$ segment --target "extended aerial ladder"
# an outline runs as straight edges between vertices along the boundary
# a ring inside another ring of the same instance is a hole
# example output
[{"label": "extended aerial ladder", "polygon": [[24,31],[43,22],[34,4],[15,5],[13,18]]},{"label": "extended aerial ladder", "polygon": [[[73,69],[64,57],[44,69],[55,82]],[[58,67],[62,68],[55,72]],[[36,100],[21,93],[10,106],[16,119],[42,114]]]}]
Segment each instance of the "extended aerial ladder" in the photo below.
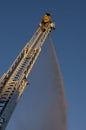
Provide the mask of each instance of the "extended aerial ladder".
[{"label": "extended aerial ladder", "polygon": [[20,53],[11,66],[6,73],[4,73],[0,80],[0,130],[5,130],[7,124],[15,107],[19,100],[25,88],[29,83],[28,84],[27,77],[29,76],[30,72],[31,71],[33,66],[37,59],[41,51],[41,48],[44,42],[51,31],[51,30],[55,28],[55,27],[54,23],[50,21],[51,22],[44,22],[46,23],[41,22],[41,23],[37,30],[34,34],[30,41],[27,43]]}]

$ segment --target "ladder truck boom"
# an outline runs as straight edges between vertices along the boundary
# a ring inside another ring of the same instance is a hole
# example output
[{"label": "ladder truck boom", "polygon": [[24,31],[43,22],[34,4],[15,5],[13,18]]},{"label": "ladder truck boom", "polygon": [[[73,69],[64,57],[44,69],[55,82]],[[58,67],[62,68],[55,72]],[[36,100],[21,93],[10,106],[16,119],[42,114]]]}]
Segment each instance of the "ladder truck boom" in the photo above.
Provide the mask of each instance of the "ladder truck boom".
[{"label": "ladder truck boom", "polygon": [[4,73],[0,80],[0,130],[5,130],[7,124],[11,116],[13,111],[21,96],[26,86],[29,84],[27,79],[33,67],[33,66],[37,59],[41,51],[41,48],[47,37],[51,31],[51,30],[55,28],[55,24],[51,21],[51,17],[49,13],[46,13],[43,18],[37,30],[34,34],[30,41],[27,43],[15,60],[11,66],[6,73]]}]

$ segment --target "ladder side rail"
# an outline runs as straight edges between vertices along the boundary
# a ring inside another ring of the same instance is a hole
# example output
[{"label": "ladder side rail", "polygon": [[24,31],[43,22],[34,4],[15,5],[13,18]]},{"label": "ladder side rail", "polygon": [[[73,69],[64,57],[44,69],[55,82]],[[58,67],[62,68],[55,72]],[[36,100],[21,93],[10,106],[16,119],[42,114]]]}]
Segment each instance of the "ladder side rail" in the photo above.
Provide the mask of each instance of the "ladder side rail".
[{"label": "ladder side rail", "polygon": [[[15,94],[15,91],[18,92],[18,88],[20,90],[18,95],[18,97],[17,97],[19,101],[20,96],[22,95],[23,91],[25,89],[25,87],[27,85],[28,82],[27,82],[27,79],[25,78],[25,74],[22,75],[17,85],[16,85],[18,87],[15,89],[14,94]],[[7,120],[5,118],[7,118],[6,113],[8,113],[8,111],[7,111],[8,109],[7,109],[8,104],[9,104],[13,94],[11,93],[11,97],[9,99],[6,99],[6,101],[5,101],[5,107],[6,109],[4,110],[4,112],[3,112],[2,116],[1,116],[4,120]],[[31,65],[30,65],[29,72],[30,72],[41,50],[41,48],[39,49],[39,51],[37,51],[37,53],[34,55],[34,58]],[[23,83],[25,83],[23,85],[21,84],[22,83],[22,81],[25,81]],[[22,85],[22,88],[18,86],[21,86]],[[9,108],[11,108],[11,106]],[[23,79],[25,79],[23,80]],[[12,108],[13,109],[13,108]],[[11,109],[10,110],[11,110]]]},{"label": "ladder side rail", "polygon": [[25,45],[24,50],[28,48],[31,48],[34,41],[36,37],[40,37],[38,36],[40,35],[42,31],[41,31],[40,27],[39,27],[32,37],[29,42]]},{"label": "ladder side rail", "polygon": [[[25,48],[24,48],[17,57],[16,59],[11,66],[7,72],[8,73],[5,73],[2,77],[1,81],[3,82],[3,86],[2,84],[0,88],[0,93],[3,87],[4,84],[5,86],[6,81],[8,81],[13,72],[17,67],[19,63],[19,61],[20,63],[24,55],[24,52]],[[38,29],[35,34],[34,37],[35,38],[31,38],[35,40],[34,41],[32,45],[34,45],[34,43],[40,35],[41,32],[40,29]],[[37,38],[36,36],[37,34]],[[26,45],[26,47],[27,47],[27,46]],[[29,50],[30,50],[30,49],[29,48]]]},{"label": "ladder side rail", "polygon": [[26,71],[25,72],[26,77],[27,79],[29,75],[37,59],[41,51],[41,48],[39,48],[39,50],[38,48],[33,56],[33,58],[31,62],[27,67]]},{"label": "ladder side rail", "polygon": [[[29,49],[28,49],[29,52],[35,41],[37,40],[37,38],[40,36],[41,32],[40,28],[39,27],[33,36],[32,39],[30,40],[31,41],[26,44],[26,45],[19,54],[7,72],[7,73],[6,72],[7,76],[9,78],[10,76],[13,72],[19,63],[22,59],[24,57],[24,52],[25,52],[25,50],[27,50],[27,46]],[[32,44],[33,41],[33,44]],[[28,46],[29,46],[29,47]]]},{"label": "ladder side rail", "polygon": [[[33,60],[35,61],[34,58],[35,58],[36,53],[32,55],[32,56],[28,62],[30,62],[24,66],[23,66],[23,70],[20,76],[20,78],[17,71],[14,72],[13,75],[10,77],[10,79],[5,87],[5,88],[0,95],[1,98],[4,98],[5,96],[4,95],[6,95],[6,99],[8,99],[11,92],[13,90],[11,89],[10,91],[8,91],[8,88],[9,88],[10,84],[13,84],[13,82],[15,83],[16,82],[18,81],[19,82],[20,81],[21,82],[21,77],[22,77],[22,75],[25,73],[29,65],[30,66],[30,69],[29,70],[31,70],[32,67],[31,67],[33,63]],[[26,59],[24,58],[21,64],[20,64],[20,67],[18,66],[18,69],[21,70],[22,68],[21,68],[25,61],[25,60],[27,60],[27,58]],[[16,78],[16,76],[18,77]],[[13,88],[13,86],[12,87]],[[38,52],[38,51],[37,51]],[[9,93],[8,93],[9,92]]]},{"label": "ladder side rail", "polygon": [[[17,67],[16,66],[16,70],[18,67],[18,69],[22,67],[23,66],[23,71],[24,73],[24,69],[26,68],[26,64],[24,67],[23,65],[23,61],[24,63],[25,59],[24,60],[25,56],[24,56]],[[36,37],[34,38],[37,39],[33,41],[36,42],[40,35],[40,34]],[[15,75],[15,72],[17,75],[17,71],[15,70],[16,71],[12,74]],[[40,31],[37,32],[38,35],[38,32],[42,32]],[[34,45],[33,42],[32,45]],[[39,29],[38,28],[38,30],[39,30]],[[24,50],[24,49],[23,48],[23,50]],[[24,53],[24,55],[25,55],[25,54]],[[30,59],[31,59],[31,58],[30,57]],[[19,66],[20,66],[20,67],[19,68]],[[13,77],[13,76],[12,75],[12,77]],[[15,77],[15,76],[14,75],[14,77]]]},{"label": "ladder side rail", "polygon": [[[5,94],[5,93],[8,89],[10,83],[11,85],[11,82],[15,82],[19,80],[20,80],[20,79],[22,75],[26,70],[26,69],[28,66],[28,64],[31,64],[32,58],[33,57],[28,58],[28,59],[24,57],[23,57],[21,61],[18,65],[15,70],[10,77],[10,78],[6,84],[5,86],[4,84],[4,87],[1,93],[0,92],[0,97]],[[26,62],[26,63],[25,64],[25,62]]]},{"label": "ladder side rail", "polygon": [[[37,40],[41,33],[42,33],[41,29],[39,27],[33,36],[32,39],[30,40],[31,41],[26,44],[26,46],[24,47],[24,49],[22,49],[22,50],[13,63],[7,72],[7,73],[4,74],[4,75],[2,76],[2,79],[0,80],[5,85],[6,81],[8,81],[14,70],[16,69],[16,68],[19,63],[21,61],[24,55],[24,50],[28,50],[28,53],[32,47],[32,46],[34,46],[34,43],[36,42],[37,39]],[[1,85],[1,90],[2,90],[3,86]],[[28,49],[27,48],[28,47]],[[29,46],[29,47],[28,46]]]},{"label": "ladder side rail", "polygon": [[30,42],[27,43],[24,49],[26,52],[27,53],[29,53],[32,49],[35,44],[40,37],[42,33],[42,30],[39,28],[37,32],[36,34],[35,32],[35,34],[30,41]]},{"label": "ladder side rail", "polygon": [[[1,130],[5,130],[3,128],[6,127],[6,126],[13,111],[21,96],[27,84],[27,81],[25,77],[25,74],[23,74],[19,82],[17,82],[16,88],[13,94],[11,94],[11,97],[5,101],[4,102],[3,113],[1,113],[0,118],[1,119],[3,119],[2,127],[2,129],[0,129]],[[9,109],[10,107],[10,111]]]},{"label": "ladder side rail", "polygon": [[2,77],[0,84],[0,94],[4,88],[5,90],[5,87],[7,83],[8,82],[9,82],[11,76],[15,70],[19,63],[22,59],[23,57],[23,53],[20,54],[22,55],[18,55],[18,56],[11,66],[7,72],[8,73],[5,73]]},{"label": "ladder side rail", "polygon": [[[45,32],[43,32],[38,40],[40,40],[36,42],[38,43],[35,43],[34,47],[33,45],[33,49],[35,54],[34,56],[35,58],[32,64],[31,65],[31,66],[29,65],[31,64],[27,65],[31,67],[28,67],[27,66],[27,71],[25,71],[27,76],[26,76],[27,78],[34,64],[40,53],[41,49],[41,47],[46,39],[46,38],[50,32],[51,30],[50,26],[49,25]],[[36,53],[37,53],[37,54],[36,55]]]},{"label": "ladder side rail", "polygon": [[50,32],[51,32],[51,28],[49,24],[45,32],[44,31],[42,36],[36,45],[35,48],[38,48],[39,46],[42,47],[42,46]]}]

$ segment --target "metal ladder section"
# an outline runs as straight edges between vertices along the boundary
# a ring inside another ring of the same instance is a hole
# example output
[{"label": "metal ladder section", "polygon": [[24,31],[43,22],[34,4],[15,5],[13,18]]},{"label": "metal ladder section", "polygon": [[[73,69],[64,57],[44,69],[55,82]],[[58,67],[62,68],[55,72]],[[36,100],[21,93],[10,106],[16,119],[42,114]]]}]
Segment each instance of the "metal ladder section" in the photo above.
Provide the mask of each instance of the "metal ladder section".
[{"label": "metal ladder section", "polygon": [[46,39],[46,38],[51,31],[51,28],[49,24],[45,32],[42,31],[41,27],[38,28],[31,39],[22,50],[16,59],[11,66],[7,72],[7,73],[4,74],[0,80],[0,130],[5,130],[5,128],[15,107],[19,100],[25,88],[28,84],[27,78],[30,73],[30,72],[40,53],[41,49],[41,47]]}]

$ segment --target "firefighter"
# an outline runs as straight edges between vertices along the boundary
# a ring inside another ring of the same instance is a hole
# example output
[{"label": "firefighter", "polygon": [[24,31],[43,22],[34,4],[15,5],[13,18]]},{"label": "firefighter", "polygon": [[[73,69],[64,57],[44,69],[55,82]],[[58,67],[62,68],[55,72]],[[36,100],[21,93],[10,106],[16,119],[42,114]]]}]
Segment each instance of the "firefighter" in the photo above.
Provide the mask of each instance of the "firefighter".
[{"label": "firefighter", "polygon": [[51,21],[51,15],[48,13],[47,13],[43,16],[42,21],[43,25],[44,24],[52,22]]},{"label": "firefighter", "polygon": [[46,13],[43,17],[41,22],[40,25],[41,28],[43,32],[45,31],[49,23],[51,23],[51,15],[48,13]]}]

